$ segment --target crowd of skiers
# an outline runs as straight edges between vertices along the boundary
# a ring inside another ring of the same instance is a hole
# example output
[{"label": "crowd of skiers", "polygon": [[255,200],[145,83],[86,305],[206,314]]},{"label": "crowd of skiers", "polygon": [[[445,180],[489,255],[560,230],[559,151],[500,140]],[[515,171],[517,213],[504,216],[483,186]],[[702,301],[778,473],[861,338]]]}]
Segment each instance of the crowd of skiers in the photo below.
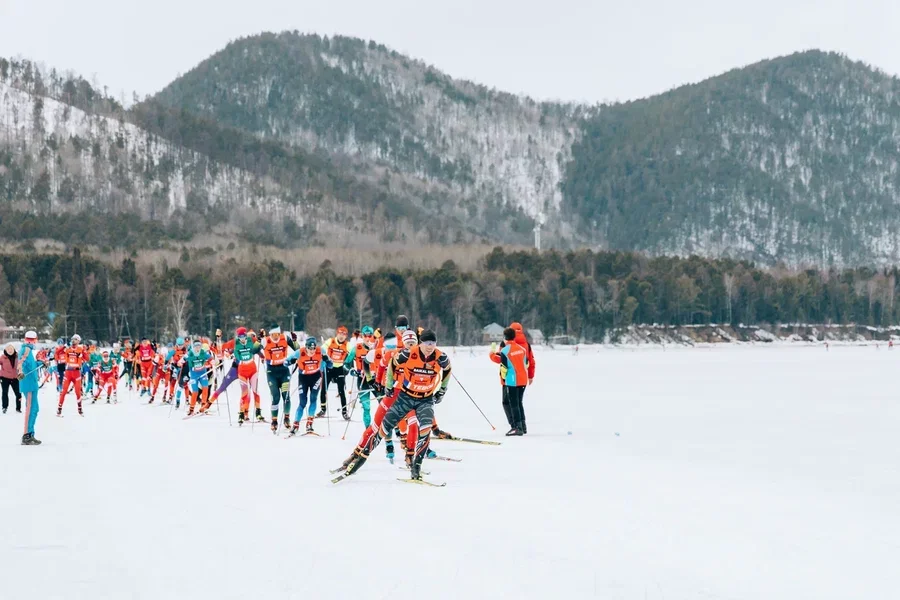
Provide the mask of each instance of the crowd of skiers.
[{"label": "crowd of skiers", "polygon": [[[338,327],[334,336],[320,344],[314,336],[299,342],[295,333],[284,334],[278,327],[257,332],[238,326],[232,339],[224,341],[219,329],[213,339],[196,336],[190,339],[179,337],[170,348],[145,339],[135,346],[129,339],[107,351],[85,344],[77,333],[68,342],[61,338],[53,350],[37,349],[35,332],[27,333],[20,354],[9,344],[0,357],[0,381],[3,387],[3,413],[8,409],[7,390],[13,391],[17,411],[21,411],[21,396],[26,396],[26,423],[22,443],[28,445],[41,444],[34,437],[34,421],[38,411],[37,390],[55,378],[58,395],[57,416],[61,416],[68,392],[74,391],[78,414],[83,416],[83,396],[94,403],[105,398],[106,403],[117,403],[120,379],[149,403],[155,402],[161,389],[163,404],[186,405],[187,418],[207,413],[232,383],[237,382],[240,389],[238,425],[252,419],[264,422],[258,388],[262,369],[272,398],[268,422],[274,434],[283,426],[289,435],[315,435],[314,418],[327,416],[327,387],[336,385],[343,419],[350,420],[347,393],[354,389],[365,430],[353,453],[341,467],[347,477],[360,469],[376,446],[385,439],[388,459],[394,461],[394,435],[396,431],[413,480],[420,479],[422,458],[435,455],[428,445],[431,436],[453,438],[438,427],[433,407],[441,402],[450,382],[451,368],[448,355],[438,348],[436,335],[428,329],[412,328],[406,315],[397,317],[393,331],[384,333],[367,325],[350,336],[346,327]],[[508,437],[528,434],[523,401],[525,389],[534,379],[535,359],[520,324],[514,323],[504,331],[504,342],[492,345],[489,358],[499,366],[503,408],[509,423]],[[295,372],[298,376],[296,413],[291,412],[290,382]]]}]

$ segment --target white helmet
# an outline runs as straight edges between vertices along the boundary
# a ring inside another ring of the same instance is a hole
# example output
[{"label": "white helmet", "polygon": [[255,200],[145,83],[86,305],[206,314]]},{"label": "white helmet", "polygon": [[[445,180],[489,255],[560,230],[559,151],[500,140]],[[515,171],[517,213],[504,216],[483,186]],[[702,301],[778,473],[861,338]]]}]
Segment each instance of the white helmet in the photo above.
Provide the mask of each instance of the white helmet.
[{"label": "white helmet", "polygon": [[74,334],[71,338],[71,342],[74,344],[80,343],[82,340],[81,336],[78,334]]}]

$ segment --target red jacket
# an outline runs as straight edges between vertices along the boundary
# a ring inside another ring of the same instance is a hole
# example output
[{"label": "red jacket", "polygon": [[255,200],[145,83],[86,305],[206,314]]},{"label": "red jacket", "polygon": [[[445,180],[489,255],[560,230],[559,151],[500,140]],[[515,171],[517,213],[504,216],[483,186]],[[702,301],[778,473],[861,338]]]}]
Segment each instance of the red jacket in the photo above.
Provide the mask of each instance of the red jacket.
[{"label": "red jacket", "polygon": [[522,331],[517,331],[516,335],[515,342],[526,349],[528,362],[527,374],[529,380],[533,379],[535,375],[535,362],[533,352],[531,347]]}]

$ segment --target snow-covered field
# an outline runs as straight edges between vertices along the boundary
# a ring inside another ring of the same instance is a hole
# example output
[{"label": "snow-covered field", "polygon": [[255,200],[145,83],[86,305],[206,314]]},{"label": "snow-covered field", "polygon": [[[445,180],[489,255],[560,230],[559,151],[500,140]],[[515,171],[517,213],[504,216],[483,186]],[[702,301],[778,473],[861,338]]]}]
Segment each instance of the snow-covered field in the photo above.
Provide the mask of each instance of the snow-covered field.
[{"label": "snow-covered field", "polygon": [[[331,421],[331,437],[285,440],[262,427],[229,427],[226,414],[184,421],[166,407],[143,406],[122,391],[123,404],[86,406],[86,418],[76,417],[74,399],[67,400],[63,420],[54,417],[56,401],[48,385],[41,393],[42,411],[36,428],[41,447],[20,447],[22,419],[12,411],[0,418],[0,597],[52,599],[409,598],[414,593],[424,598],[797,599],[880,599],[900,596],[900,394],[895,378],[900,348],[722,347],[711,349],[538,351],[538,378],[525,396],[530,435],[506,439],[495,366],[483,355],[453,354],[455,373],[498,428],[493,433],[455,383],[437,412],[441,426],[456,435],[503,441],[499,447],[435,441],[434,449],[463,463],[425,461],[431,480],[449,482],[441,490],[396,482],[404,473],[387,463],[381,445],[359,475],[333,486],[328,472],[350,452],[363,427],[355,422],[342,442],[343,421]],[[316,430],[327,433],[326,422],[317,419]]]}]

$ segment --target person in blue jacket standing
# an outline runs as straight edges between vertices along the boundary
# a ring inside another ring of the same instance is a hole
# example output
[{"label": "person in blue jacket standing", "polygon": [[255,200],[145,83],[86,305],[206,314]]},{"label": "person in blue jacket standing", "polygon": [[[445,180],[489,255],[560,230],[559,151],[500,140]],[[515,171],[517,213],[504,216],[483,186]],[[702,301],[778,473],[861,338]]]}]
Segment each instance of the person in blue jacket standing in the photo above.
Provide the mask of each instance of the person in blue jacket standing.
[{"label": "person in blue jacket standing", "polygon": [[34,437],[35,424],[39,410],[38,397],[39,383],[38,364],[35,346],[37,342],[37,334],[33,331],[28,331],[25,336],[21,351],[22,359],[19,364],[18,378],[20,382],[20,391],[25,400],[25,408],[24,412],[25,424],[21,445],[40,445],[41,441]]}]

